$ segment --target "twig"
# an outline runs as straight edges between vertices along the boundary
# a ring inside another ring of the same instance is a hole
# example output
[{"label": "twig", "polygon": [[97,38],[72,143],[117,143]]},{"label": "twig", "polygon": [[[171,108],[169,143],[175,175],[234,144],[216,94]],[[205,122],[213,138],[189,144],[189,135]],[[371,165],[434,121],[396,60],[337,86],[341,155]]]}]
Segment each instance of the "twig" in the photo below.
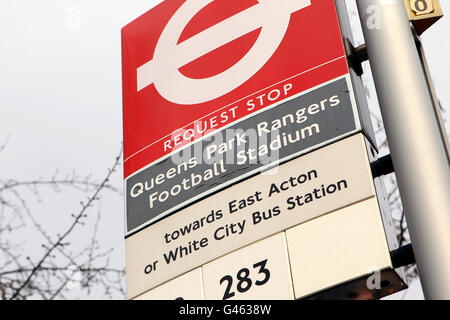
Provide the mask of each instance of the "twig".
[{"label": "twig", "polygon": [[119,165],[122,152],[121,148],[119,155],[115,159],[115,161],[111,169],[109,169],[105,178],[96,189],[94,193],[89,197],[85,203],[82,203],[82,207],[78,214],[74,217],[74,221],[64,233],[58,237],[57,241],[49,248],[39,261],[32,269],[30,273],[26,279],[14,293],[11,297],[11,300],[17,298],[21,292],[30,282],[36,273],[42,266],[45,261],[56,248],[62,244],[64,240],[75,228],[80,222],[83,217],[85,217],[85,213],[90,206],[97,200],[100,193],[102,189],[104,189],[113,173]]}]

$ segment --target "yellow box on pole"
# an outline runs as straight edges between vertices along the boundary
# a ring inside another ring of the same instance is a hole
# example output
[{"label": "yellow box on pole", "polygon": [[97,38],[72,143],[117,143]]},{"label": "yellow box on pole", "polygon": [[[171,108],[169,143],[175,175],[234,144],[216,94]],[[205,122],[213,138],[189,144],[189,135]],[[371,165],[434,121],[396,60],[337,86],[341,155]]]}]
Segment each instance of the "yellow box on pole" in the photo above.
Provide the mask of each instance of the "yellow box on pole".
[{"label": "yellow box on pole", "polygon": [[418,34],[420,35],[430,27],[443,16],[443,12],[439,0],[404,0],[405,6],[410,20],[414,26]]}]

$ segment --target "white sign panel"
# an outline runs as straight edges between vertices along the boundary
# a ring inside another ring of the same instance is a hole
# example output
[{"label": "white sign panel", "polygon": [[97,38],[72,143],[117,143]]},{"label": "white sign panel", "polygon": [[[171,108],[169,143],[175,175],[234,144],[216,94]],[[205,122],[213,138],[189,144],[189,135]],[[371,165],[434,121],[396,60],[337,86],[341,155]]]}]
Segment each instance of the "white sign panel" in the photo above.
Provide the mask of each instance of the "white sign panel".
[{"label": "white sign panel", "polygon": [[205,293],[205,299],[210,300],[259,300],[267,299],[272,300],[291,300],[294,298],[285,236],[284,232],[276,235],[229,254],[202,267]]},{"label": "white sign panel", "polygon": [[[296,299],[301,298],[354,279],[369,275],[375,271],[392,268],[391,260],[377,199],[373,198],[342,209],[286,231],[292,275]],[[376,288],[376,277],[368,284]]]},{"label": "white sign panel", "polygon": [[190,206],[126,239],[128,296],[132,298],[167,281],[242,247],[302,223],[351,204],[375,196],[374,187],[363,134],[358,134],[284,164],[270,172],[260,174]]},{"label": "white sign panel", "polygon": [[135,298],[135,300],[203,300],[204,298],[202,278],[202,272],[201,268],[197,268],[197,269],[180,276],[175,279],[161,285],[156,288],[149,291]]}]

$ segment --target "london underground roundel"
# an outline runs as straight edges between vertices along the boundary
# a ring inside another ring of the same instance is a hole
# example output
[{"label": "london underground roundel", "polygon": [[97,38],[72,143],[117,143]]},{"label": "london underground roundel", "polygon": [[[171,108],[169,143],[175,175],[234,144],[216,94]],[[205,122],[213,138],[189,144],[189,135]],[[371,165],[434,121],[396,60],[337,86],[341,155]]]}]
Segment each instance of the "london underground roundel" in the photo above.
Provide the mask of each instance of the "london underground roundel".
[{"label": "london underground roundel", "polygon": [[[211,4],[213,0],[185,1],[165,27],[156,45],[153,59],[139,68],[137,73],[138,91],[153,83],[157,91],[168,101],[181,104],[196,104],[213,100],[237,88],[253,76],[264,66],[280,45],[286,33],[292,14],[311,5],[310,0],[281,0],[277,1],[265,0],[222,21],[178,44],[181,35],[187,25],[202,9]],[[214,76],[200,79],[190,78],[182,74],[178,69],[220,47],[260,28],[258,37],[252,47],[241,59],[224,71]],[[271,19],[264,19],[270,15]],[[173,51],[172,55],[166,54]]]},{"label": "london underground roundel", "polygon": [[[347,65],[334,1],[330,0],[166,0],[123,28],[122,33],[123,68],[124,174],[128,176],[200,137],[203,132],[217,130],[257,111],[312,87],[348,73]],[[190,134],[179,137],[177,131]]]}]

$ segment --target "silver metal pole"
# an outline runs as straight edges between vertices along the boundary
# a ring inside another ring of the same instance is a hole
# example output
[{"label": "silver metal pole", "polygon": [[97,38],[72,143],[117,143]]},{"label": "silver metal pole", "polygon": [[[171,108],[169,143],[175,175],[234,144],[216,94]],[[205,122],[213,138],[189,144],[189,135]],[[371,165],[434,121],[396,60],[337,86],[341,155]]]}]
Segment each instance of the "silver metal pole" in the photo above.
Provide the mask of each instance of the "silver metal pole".
[{"label": "silver metal pole", "polygon": [[426,299],[450,299],[450,166],[443,137],[436,116],[432,98],[402,0],[357,0],[358,7],[378,97],[407,222],[424,293]]},{"label": "silver metal pole", "polygon": [[436,94],[436,92],[433,84],[431,75],[425,53],[420,39],[418,35],[414,32],[414,36],[416,44],[425,74],[429,89],[433,102],[435,110],[435,114],[437,117],[438,123],[440,127],[441,135],[442,133],[447,153],[447,157],[450,157],[450,145],[446,137],[447,137],[446,131],[444,123],[442,116],[440,112],[440,103]]}]

